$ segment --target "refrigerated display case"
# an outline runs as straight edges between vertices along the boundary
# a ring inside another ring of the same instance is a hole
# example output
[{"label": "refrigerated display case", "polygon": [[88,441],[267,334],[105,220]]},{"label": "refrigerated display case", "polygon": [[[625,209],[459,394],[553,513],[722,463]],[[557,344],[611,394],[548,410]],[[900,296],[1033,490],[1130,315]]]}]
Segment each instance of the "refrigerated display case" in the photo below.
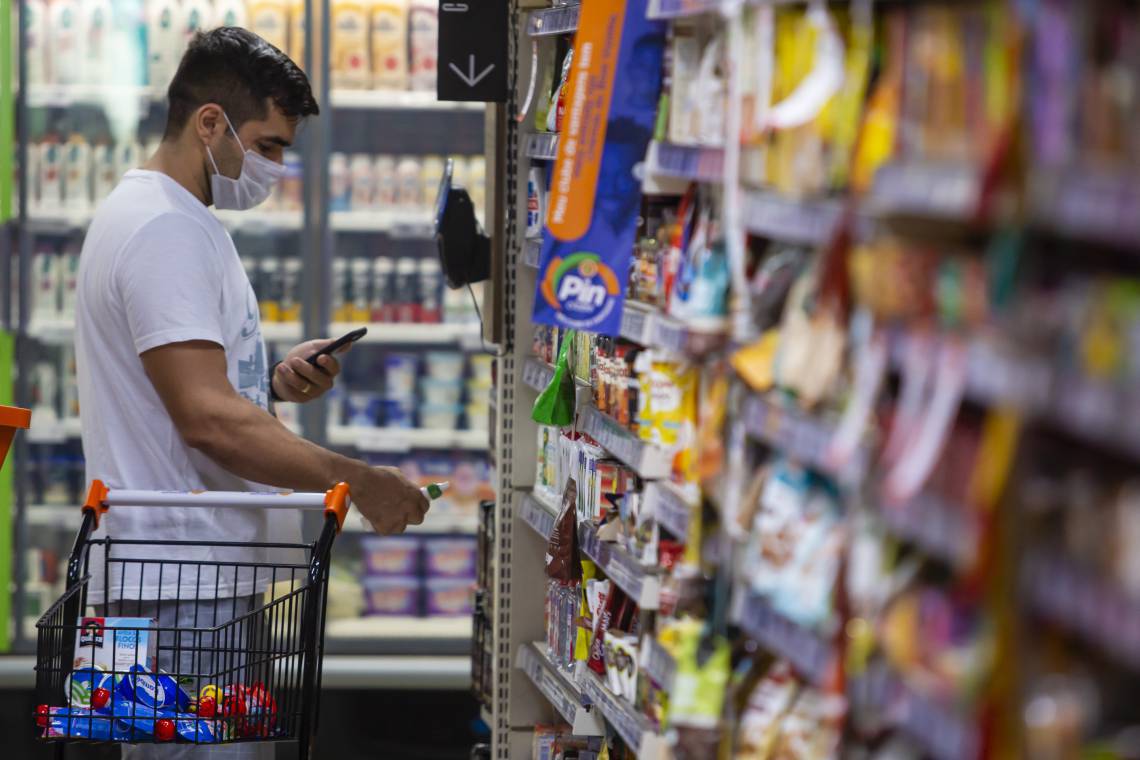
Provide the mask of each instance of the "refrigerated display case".
[{"label": "refrigerated display case", "polygon": [[[403,610],[370,603],[368,558],[391,548],[368,538],[354,516],[345,525],[352,534],[334,559],[330,588],[329,653],[463,656],[468,650],[470,619],[457,591],[467,579],[463,572],[434,574],[426,559],[434,550],[474,548],[477,504],[489,496],[487,413],[490,373],[472,292],[444,292],[432,235],[431,208],[444,157],[451,157],[482,207],[484,106],[437,102],[434,90],[435,4],[209,0],[175,3],[162,0],[53,0],[20,4],[16,112],[20,234],[11,260],[20,368],[15,397],[33,409],[33,427],[16,454],[14,650],[27,651],[34,643],[34,620],[63,584],[60,564],[77,525],[84,473],[74,359],[74,290],[78,256],[87,224],[122,172],[146,160],[161,137],[166,111],[164,86],[193,32],[225,23],[247,26],[288,52],[309,74],[322,114],[309,118],[285,159],[287,174],[266,203],[249,212],[216,212],[230,231],[259,298],[270,365],[303,338],[340,335],[363,325],[369,333],[346,358],[337,391],[303,409],[277,404],[278,418],[310,439],[378,463],[399,465],[421,480],[450,480],[454,486],[409,539],[424,559],[405,579],[415,588]],[[464,679],[467,665],[448,663]]]}]

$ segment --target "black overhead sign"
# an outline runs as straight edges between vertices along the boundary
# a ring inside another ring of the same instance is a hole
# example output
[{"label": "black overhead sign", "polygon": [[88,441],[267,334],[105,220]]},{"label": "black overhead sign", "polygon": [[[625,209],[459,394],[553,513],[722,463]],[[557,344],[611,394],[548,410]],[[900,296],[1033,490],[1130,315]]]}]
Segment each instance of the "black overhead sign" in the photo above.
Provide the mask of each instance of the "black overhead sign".
[{"label": "black overhead sign", "polygon": [[440,101],[464,101],[505,102],[507,97],[507,59],[509,24],[508,0],[470,0],[459,2],[441,0],[439,7],[437,94]]}]

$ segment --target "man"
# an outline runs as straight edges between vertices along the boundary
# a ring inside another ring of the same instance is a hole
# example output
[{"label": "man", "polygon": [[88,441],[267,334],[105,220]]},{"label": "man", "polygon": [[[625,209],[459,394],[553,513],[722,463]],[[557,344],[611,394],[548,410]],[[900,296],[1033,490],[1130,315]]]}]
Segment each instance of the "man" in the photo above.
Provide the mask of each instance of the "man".
[{"label": "man", "polygon": [[[161,147],[142,169],[129,171],[95,215],[84,243],[79,274],[76,341],[84,446],[89,477],[103,479],[111,488],[248,490],[256,484],[318,492],[347,481],[353,503],[379,533],[396,533],[423,520],[428,504],[417,488],[393,468],[374,467],[316,446],[291,433],[267,411],[270,395],[290,402],[308,402],[329,390],[340,368],[335,357],[322,357],[314,369],[304,359],[328,342],[310,341],[295,347],[271,373],[267,370],[255,296],[228,233],[208,208],[248,209],[263,201],[281,174],[283,151],[293,143],[301,119],[319,112],[305,74],[282,53],[249,31],[230,27],[198,35],[190,45],[169,88],[169,115]],[[101,559],[92,559],[88,600],[102,612],[158,618],[160,625],[211,627],[256,607],[264,589],[222,566],[207,580],[160,578],[136,566],[114,567],[105,579]],[[118,539],[265,542],[280,513],[233,509],[118,508],[105,515],[99,531]],[[222,748],[139,747],[124,750],[123,757],[230,757],[265,757],[249,744]],[[163,550],[165,560],[251,561],[222,548],[170,547]],[[159,667],[186,672],[186,657],[162,659]],[[112,556],[130,556],[133,547],[115,546]],[[209,664],[195,663],[194,673],[211,673]]]}]

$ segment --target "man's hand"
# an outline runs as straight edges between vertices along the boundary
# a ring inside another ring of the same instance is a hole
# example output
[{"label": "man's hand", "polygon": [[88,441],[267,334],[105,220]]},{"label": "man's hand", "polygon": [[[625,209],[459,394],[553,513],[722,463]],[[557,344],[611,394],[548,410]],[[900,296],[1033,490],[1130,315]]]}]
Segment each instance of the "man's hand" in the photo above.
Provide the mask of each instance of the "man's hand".
[{"label": "man's hand", "polygon": [[[334,356],[325,355],[318,358],[318,369],[307,362],[307,358],[331,343],[332,339],[316,339],[299,344],[288,353],[284,360],[278,364],[271,380],[274,391],[278,397],[287,402],[302,403],[318,398],[332,388],[336,377],[340,371],[340,364]],[[343,353],[351,347],[350,343],[336,352]]]},{"label": "man's hand", "polygon": [[360,512],[369,522],[375,532],[382,534],[394,534],[403,532],[408,525],[422,524],[430,504],[419,489],[395,467],[364,467],[348,481],[352,501]]}]

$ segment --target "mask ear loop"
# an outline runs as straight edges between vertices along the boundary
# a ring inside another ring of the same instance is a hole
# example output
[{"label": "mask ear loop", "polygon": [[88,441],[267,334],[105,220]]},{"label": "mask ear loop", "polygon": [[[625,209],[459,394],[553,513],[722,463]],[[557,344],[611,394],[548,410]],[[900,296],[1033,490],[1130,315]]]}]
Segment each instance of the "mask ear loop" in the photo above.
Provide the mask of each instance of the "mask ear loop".
[{"label": "mask ear loop", "polygon": [[[237,134],[224,109],[222,109],[223,117],[229,130],[234,136],[244,156],[245,150]],[[214,158],[210,146],[206,143],[207,154],[214,171],[216,175],[222,176]]]}]

